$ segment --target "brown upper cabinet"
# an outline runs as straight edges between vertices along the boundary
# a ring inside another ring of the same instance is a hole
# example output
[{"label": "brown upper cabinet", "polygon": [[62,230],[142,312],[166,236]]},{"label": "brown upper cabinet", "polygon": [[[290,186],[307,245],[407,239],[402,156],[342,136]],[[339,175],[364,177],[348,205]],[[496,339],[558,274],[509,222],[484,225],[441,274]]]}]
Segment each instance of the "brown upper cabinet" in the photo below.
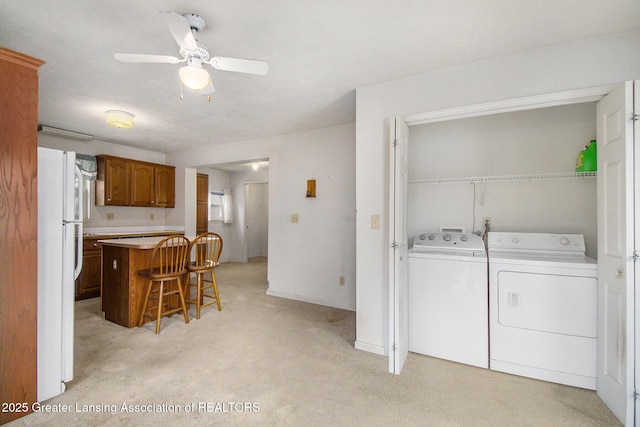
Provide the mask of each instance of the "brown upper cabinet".
[{"label": "brown upper cabinet", "polygon": [[175,207],[175,167],[171,166],[155,165],[155,189],[156,200],[155,202],[157,207]]},{"label": "brown upper cabinet", "polygon": [[104,155],[99,155],[98,160],[98,175],[96,183],[96,205],[155,207],[168,207],[173,208],[175,204],[175,167]]},{"label": "brown upper cabinet", "polygon": [[155,169],[154,165],[137,161],[131,161],[131,206],[151,207],[155,206],[155,200],[156,196],[155,191]]},{"label": "brown upper cabinet", "polygon": [[96,183],[96,205],[107,205],[126,206],[130,204],[130,162],[126,159],[114,157],[98,156],[98,175]]}]

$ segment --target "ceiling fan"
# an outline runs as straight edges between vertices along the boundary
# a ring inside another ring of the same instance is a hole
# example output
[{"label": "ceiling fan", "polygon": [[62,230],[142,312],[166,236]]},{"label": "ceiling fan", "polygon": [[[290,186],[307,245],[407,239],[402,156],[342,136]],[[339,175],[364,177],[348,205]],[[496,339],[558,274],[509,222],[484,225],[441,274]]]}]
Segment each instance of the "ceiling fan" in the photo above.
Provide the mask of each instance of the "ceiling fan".
[{"label": "ceiling fan", "polygon": [[182,83],[189,88],[203,94],[212,94],[215,90],[208,71],[202,65],[207,64],[219,70],[245,73],[259,75],[264,75],[268,73],[268,65],[264,61],[214,56],[210,57],[208,50],[203,46],[197,43],[196,36],[197,32],[203,30],[206,26],[206,20],[193,12],[182,15],[172,12],[160,12],[162,17],[180,48],[181,59],[173,56],[142,54],[133,54],[115,53],[114,58],[119,61],[129,63],[167,63],[172,64],[187,63],[179,69],[179,76]]}]

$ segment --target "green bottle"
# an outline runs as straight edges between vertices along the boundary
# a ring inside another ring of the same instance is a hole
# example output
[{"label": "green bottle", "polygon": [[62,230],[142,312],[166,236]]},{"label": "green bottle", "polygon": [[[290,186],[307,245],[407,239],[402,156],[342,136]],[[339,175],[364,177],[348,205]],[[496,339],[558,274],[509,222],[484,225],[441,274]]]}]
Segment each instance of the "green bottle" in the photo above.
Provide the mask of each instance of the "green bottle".
[{"label": "green bottle", "polygon": [[597,153],[596,140],[591,140],[589,145],[585,146],[584,150],[579,153],[576,166],[576,172],[588,172],[597,170]]}]

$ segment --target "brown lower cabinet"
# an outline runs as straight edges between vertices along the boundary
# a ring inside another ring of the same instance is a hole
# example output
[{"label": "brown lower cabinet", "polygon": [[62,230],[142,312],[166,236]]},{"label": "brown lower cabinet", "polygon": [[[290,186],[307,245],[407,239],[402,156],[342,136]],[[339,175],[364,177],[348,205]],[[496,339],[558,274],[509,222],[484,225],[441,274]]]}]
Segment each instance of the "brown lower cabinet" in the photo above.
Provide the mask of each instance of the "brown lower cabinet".
[{"label": "brown lower cabinet", "polygon": [[75,295],[75,299],[79,300],[96,297],[100,296],[101,276],[101,247],[96,238],[85,238],[83,240],[83,266],[80,274],[75,283],[76,288]]}]

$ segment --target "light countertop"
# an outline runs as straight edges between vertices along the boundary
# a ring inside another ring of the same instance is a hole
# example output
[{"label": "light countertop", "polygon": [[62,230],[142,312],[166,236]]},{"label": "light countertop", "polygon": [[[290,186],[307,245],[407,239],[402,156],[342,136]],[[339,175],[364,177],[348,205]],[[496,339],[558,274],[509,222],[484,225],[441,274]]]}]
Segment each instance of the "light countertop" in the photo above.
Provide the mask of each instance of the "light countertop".
[{"label": "light countertop", "polygon": [[126,238],[127,239],[103,239],[97,241],[103,245],[120,247],[136,249],[153,249],[165,236],[154,236],[152,237]]}]

